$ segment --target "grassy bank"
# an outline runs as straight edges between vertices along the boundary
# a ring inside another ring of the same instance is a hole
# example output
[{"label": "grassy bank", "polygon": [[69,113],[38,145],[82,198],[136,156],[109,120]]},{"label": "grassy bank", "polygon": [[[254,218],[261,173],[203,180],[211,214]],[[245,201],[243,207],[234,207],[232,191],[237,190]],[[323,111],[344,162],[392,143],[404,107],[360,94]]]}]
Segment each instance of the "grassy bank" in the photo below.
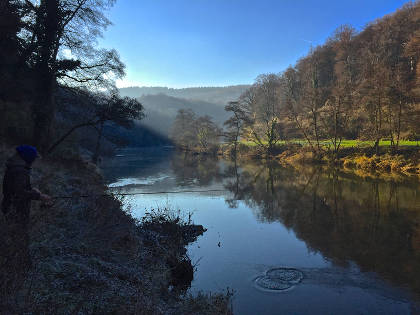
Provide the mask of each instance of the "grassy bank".
[{"label": "grassy bank", "polygon": [[[371,143],[366,141],[347,140],[342,143],[341,149],[335,154],[325,142],[318,152],[314,153],[310,146],[299,143],[278,143],[274,148],[271,154],[267,154],[265,150],[253,143],[246,142],[242,142],[238,145],[237,158],[244,160],[274,160],[280,163],[296,167],[301,167],[307,165],[332,165],[340,167],[349,171],[351,170],[366,174],[387,175],[391,174],[409,176],[420,176],[420,148],[415,141],[402,141],[398,150],[392,149],[389,141],[381,141],[379,148],[379,153],[375,151]],[[220,153],[225,157],[230,158],[233,156],[232,145],[225,145],[221,147]]]},{"label": "grassy bank", "polygon": [[[366,148],[373,147],[375,143],[374,141],[360,140],[342,140],[340,144],[340,148]],[[307,145],[307,141],[302,139],[295,139],[293,140],[285,141],[281,141],[277,142],[277,146],[280,147],[285,145],[296,144],[300,145],[305,146]],[[418,147],[420,150],[420,141],[404,140],[399,140],[399,147]],[[392,144],[390,140],[379,140],[379,146],[386,148],[391,148]],[[324,140],[319,142],[323,147],[327,148],[333,146],[332,141]],[[258,145],[255,142],[247,141],[242,141],[241,143],[247,146],[253,147]],[[315,141],[313,144],[316,145]]]},{"label": "grassy bank", "polygon": [[[29,313],[42,314],[230,314],[230,293],[192,296],[185,291],[192,276],[193,268],[186,254],[185,246],[194,240],[205,231],[202,226],[197,226],[167,212],[153,211],[143,221],[139,222],[122,210],[122,201],[112,196],[102,196],[107,190],[97,169],[91,164],[81,160],[43,159],[35,165],[33,175],[34,186],[53,196],[75,196],[70,199],[57,199],[53,207],[45,209],[34,202],[31,215],[29,252],[32,260],[32,264],[19,260],[19,253],[23,248],[13,248],[14,242],[7,236],[7,225],[2,215],[0,219],[1,252],[0,265],[2,277],[0,292],[0,308],[3,314]],[[5,159],[14,151],[3,147],[0,154],[1,175]],[[76,198],[80,195],[94,196],[87,198]]]}]

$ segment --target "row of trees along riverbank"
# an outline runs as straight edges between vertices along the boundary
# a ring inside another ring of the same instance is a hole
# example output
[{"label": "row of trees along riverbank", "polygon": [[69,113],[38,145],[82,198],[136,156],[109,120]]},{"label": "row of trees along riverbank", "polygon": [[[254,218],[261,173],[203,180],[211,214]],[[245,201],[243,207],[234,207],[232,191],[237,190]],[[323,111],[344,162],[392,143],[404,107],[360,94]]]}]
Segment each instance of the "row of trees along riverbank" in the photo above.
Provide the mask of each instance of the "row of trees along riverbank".
[{"label": "row of trees along riverbank", "polygon": [[[326,155],[333,159],[337,159],[341,148],[348,147],[348,139],[360,140],[371,144],[374,153],[379,154],[381,150],[381,141],[387,139],[392,152],[397,152],[400,148],[403,140],[420,140],[420,1],[407,4],[393,14],[388,15],[369,24],[360,33],[349,25],[340,26],[323,45],[313,47],[307,55],[281,73],[260,75],[252,86],[236,101],[229,103],[225,109],[233,114],[225,124],[224,140],[232,144],[233,152],[237,152],[238,146],[246,145],[266,156],[278,154],[278,147],[285,144],[296,143],[309,149],[316,160]],[[201,151],[205,151],[207,146],[200,144],[200,134],[206,134],[212,143],[217,143],[219,132],[216,128],[201,125],[193,118],[191,113],[180,112],[174,126],[173,139],[182,148],[197,148]],[[181,137],[179,130],[185,130]],[[203,129],[211,132],[203,133]]]},{"label": "row of trees along riverbank", "polygon": [[[259,76],[253,86],[242,95],[238,102],[232,103],[226,108],[234,114],[232,122],[227,124],[230,130],[239,130],[242,137],[270,153],[278,142],[302,138],[316,155],[328,147],[336,156],[344,139],[372,140],[376,152],[379,152],[380,139],[389,138],[391,148],[398,150],[402,139],[418,139],[420,135],[420,1],[406,5],[393,14],[369,24],[361,33],[349,26],[339,27],[326,43],[312,49],[307,56],[299,60],[295,66],[291,66],[282,73]],[[328,140],[329,146],[323,145],[323,140]]]}]

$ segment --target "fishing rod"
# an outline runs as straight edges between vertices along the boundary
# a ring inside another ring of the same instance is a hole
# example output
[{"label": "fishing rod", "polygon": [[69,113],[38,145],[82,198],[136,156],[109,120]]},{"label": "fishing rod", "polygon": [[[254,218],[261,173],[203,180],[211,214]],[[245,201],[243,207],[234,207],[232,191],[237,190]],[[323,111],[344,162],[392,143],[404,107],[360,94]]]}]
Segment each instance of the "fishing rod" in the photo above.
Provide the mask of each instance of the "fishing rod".
[{"label": "fishing rod", "polygon": [[143,195],[171,194],[190,193],[196,193],[217,192],[224,192],[227,190],[215,189],[211,189],[209,190],[191,190],[171,191],[167,191],[147,192],[125,193],[113,193],[107,194],[87,195],[65,196],[56,196],[50,198],[52,199],[74,199],[79,198],[100,197],[121,196]]}]

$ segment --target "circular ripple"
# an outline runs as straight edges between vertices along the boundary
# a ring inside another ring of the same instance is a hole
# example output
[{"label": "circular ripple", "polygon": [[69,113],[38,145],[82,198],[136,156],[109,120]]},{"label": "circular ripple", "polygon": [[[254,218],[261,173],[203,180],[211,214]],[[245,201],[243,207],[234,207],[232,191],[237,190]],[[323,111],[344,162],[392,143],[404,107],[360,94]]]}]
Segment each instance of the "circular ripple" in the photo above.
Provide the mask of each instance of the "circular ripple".
[{"label": "circular ripple", "polygon": [[276,268],[269,270],[266,272],[266,276],[272,279],[274,279],[294,284],[300,283],[303,278],[303,273],[300,271],[296,269],[292,268]]},{"label": "circular ripple", "polygon": [[261,276],[255,279],[255,284],[259,287],[263,289],[270,290],[277,290],[281,291],[289,289],[294,285],[280,280],[272,279],[270,277],[266,276]]},{"label": "circular ripple", "polygon": [[296,284],[300,283],[303,278],[303,273],[297,269],[291,268],[275,268],[267,271],[265,275],[256,278],[255,283],[260,289],[279,291],[284,291],[293,288]]}]

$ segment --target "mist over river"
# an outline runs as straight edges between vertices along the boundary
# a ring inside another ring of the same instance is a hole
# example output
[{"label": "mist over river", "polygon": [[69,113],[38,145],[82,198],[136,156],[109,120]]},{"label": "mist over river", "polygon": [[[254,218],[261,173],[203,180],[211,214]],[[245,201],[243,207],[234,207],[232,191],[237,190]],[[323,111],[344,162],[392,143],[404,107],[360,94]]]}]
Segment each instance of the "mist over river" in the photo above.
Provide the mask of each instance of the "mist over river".
[{"label": "mist over river", "polygon": [[[111,190],[132,193],[164,192],[157,194],[141,194],[126,197],[123,202],[135,218],[141,218],[149,209],[166,208],[180,210],[187,218],[190,211],[194,223],[202,225],[209,230],[188,248],[188,255],[197,268],[189,292],[234,290],[233,309],[235,314],[407,314],[419,312],[420,282],[420,181],[410,178],[382,180],[362,177],[344,172],[310,167],[299,170],[285,168],[273,163],[253,162],[243,163],[186,155],[168,148],[128,149],[119,152],[117,157],[104,161],[101,167]],[[201,192],[164,193],[195,190]]]}]

